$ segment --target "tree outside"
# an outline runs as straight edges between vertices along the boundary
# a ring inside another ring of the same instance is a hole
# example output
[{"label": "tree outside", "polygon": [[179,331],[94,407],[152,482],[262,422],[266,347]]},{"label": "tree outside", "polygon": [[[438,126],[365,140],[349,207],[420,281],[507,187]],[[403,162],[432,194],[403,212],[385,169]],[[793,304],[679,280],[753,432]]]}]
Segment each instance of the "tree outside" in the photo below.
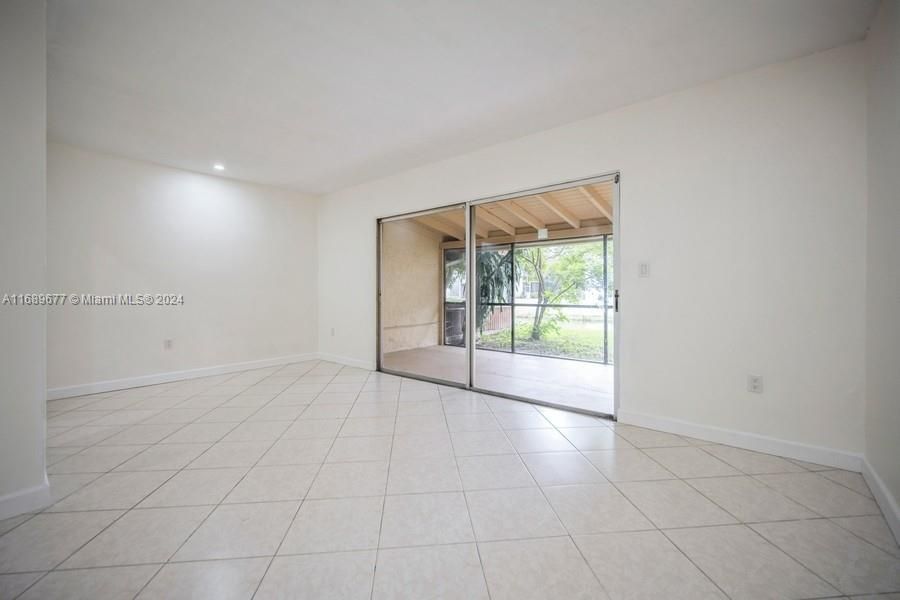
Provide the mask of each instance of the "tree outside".
[{"label": "tree outside", "polygon": [[[515,261],[515,279],[513,287],[515,298],[515,340],[512,340],[512,326],[486,330],[483,321],[490,311],[478,311],[479,347],[509,351],[514,346],[516,352],[604,362],[612,355],[606,350],[612,342],[611,320],[604,308],[604,287],[608,292],[608,301],[612,299],[612,279],[605,276],[612,271],[612,237],[603,240],[533,245],[516,245],[512,258],[500,252],[495,252],[493,257],[485,256],[483,274],[498,273],[497,265]],[[483,302],[510,302],[504,293],[495,295],[489,300],[490,294],[484,291],[479,295]],[[481,284],[490,283],[491,277],[478,277]],[[479,257],[479,269],[483,260]]]},{"label": "tree outside", "polygon": [[[604,309],[604,299],[611,308],[614,286],[612,279],[613,247],[612,235],[589,241],[574,241],[551,244],[526,244],[481,246],[476,255],[477,275],[475,279],[478,300],[474,317],[479,348],[603,362],[610,362],[613,337],[611,312]],[[464,250],[445,252],[445,300],[448,304],[463,302],[464,290],[461,284],[465,279]],[[463,345],[462,336],[447,343]]]}]

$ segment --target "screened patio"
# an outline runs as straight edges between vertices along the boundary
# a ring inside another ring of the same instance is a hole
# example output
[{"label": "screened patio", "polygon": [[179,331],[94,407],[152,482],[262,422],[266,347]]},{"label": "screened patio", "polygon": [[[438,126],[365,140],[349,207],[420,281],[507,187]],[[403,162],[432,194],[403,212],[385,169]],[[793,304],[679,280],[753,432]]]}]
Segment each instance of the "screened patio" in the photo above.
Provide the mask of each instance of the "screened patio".
[{"label": "screened patio", "polygon": [[603,414],[613,414],[615,292],[613,280],[614,248],[612,225],[614,182],[606,180],[481,204],[474,208],[471,230],[475,238],[475,303],[470,311],[466,303],[467,267],[466,210],[456,207],[386,222],[382,231],[381,368],[390,371],[463,385],[469,381],[466,351],[466,319],[474,320],[475,355],[472,384],[477,389]]}]

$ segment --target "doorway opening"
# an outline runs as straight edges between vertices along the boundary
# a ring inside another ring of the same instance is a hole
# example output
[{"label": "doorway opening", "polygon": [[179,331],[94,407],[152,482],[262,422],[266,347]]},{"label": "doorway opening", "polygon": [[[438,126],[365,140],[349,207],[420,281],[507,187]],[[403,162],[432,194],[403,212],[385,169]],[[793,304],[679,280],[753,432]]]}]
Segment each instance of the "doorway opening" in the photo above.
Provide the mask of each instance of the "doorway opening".
[{"label": "doorway opening", "polygon": [[[606,176],[379,221],[379,368],[384,371],[446,383],[499,395],[601,415],[615,415],[616,345],[618,294],[615,283],[617,235],[613,232],[618,200],[618,174]],[[425,336],[401,335],[401,331],[417,327],[429,330]]]}]

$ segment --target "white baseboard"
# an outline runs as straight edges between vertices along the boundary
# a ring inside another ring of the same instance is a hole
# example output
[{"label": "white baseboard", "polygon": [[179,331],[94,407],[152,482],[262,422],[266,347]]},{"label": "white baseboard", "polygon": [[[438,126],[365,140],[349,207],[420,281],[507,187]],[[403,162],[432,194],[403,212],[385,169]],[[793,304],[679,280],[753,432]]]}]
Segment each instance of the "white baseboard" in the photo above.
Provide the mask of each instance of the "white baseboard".
[{"label": "white baseboard", "polygon": [[282,365],[310,360],[315,360],[319,358],[318,353],[304,353],[265,359],[205,367],[180,371],[166,372],[140,376],[47,389],[47,399],[52,400],[69,397],[100,393],[195,378],[225,374],[248,370]]},{"label": "white baseboard", "polygon": [[868,460],[864,458],[862,466],[862,473],[880,508],[896,540],[900,543],[900,504],[871,465]]},{"label": "white baseboard", "polygon": [[673,419],[620,410],[617,418],[619,422],[686,436],[751,450],[853,471],[860,472],[863,464],[863,455],[830,448],[810,445],[737,430],[733,430]]},{"label": "white baseboard", "polygon": [[0,498],[0,520],[2,520],[19,515],[24,513],[31,512],[41,509],[47,506],[51,503],[51,498],[49,484],[45,476],[44,482],[36,486],[5,495]]},{"label": "white baseboard", "polygon": [[326,353],[318,353],[318,359],[326,361],[333,362],[357,368],[371,370],[375,370],[376,366],[373,362],[344,357],[337,355]]}]

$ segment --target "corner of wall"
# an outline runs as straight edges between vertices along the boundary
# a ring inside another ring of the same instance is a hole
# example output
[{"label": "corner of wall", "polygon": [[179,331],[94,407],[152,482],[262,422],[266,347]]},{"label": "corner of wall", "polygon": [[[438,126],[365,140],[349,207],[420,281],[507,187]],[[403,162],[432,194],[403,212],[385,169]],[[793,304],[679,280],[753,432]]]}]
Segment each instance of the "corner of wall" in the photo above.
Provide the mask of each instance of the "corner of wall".
[{"label": "corner of wall", "polygon": [[41,484],[0,497],[0,521],[19,515],[37,511],[50,505],[52,501],[49,484],[45,474],[44,480]]},{"label": "corner of wall", "polygon": [[[11,294],[38,294],[47,292],[46,244],[47,236],[46,184],[46,3],[27,0],[0,1],[0,87],[3,91],[3,106],[0,112],[0,156],[0,272],[3,276],[4,292]],[[3,347],[0,351],[0,496],[0,519],[40,508],[49,503],[50,498],[46,475],[45,453],[46,419],[45,405],[47,344],[46,337],[47,307],[21,306],[3,306],[0,310],[0,328],[3,332]]]},{"label": "corner of wall", "polygon": [[900,542],[900,505],[884,481],[874,469],[865,456],[862,462],[862,474],[884,515],[886,521],[894,536],[894,538]]},{"label": "corner of wall", "polygon": [[865,387],[865,456],[863,474],[881,508],[896,539],[900,540],[900,408],[900,375],[896,368],[896,358],[900,352],[900,321],[896,313],[897,299],[900,295],[900,246],[896,233],[900,223],[900,203],[897,198],[897,190],[900,186],[900,172],[896,167],[900,160],[900,124],[897,119],[897,107],[900,103],[900,1],[885,0],[881,4],[871,26],[866,42],[868,53],[867,106],[867,167],[865,319],[866,324],[865,341],[866,366]]}]

